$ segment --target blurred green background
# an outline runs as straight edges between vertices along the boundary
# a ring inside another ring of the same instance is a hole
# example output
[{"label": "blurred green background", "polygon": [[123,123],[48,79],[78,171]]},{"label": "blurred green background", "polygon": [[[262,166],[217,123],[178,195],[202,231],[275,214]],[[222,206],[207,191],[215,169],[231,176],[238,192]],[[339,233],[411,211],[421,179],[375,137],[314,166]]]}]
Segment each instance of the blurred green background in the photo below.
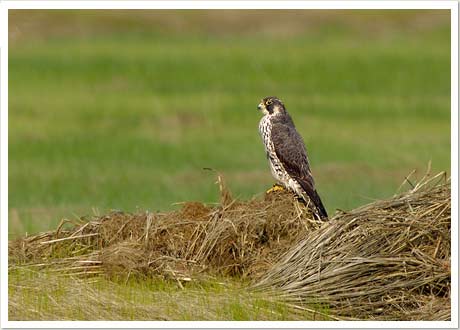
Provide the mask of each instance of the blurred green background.
[{"label": "blurred green background", "polygon": [[198,200],[210,203],[219,201],[215,174],[202,169],[207,166],[222,172],[234,195],[240,198],[259,196],[273,183],[258,132],[259,112],[255,109],[260,99],[274,94],[284,101],[306,143],[318,190],[330,214],[336,209],[349,209],[371,201],[393,195],[406,175],[417,168],[420,177],[431,159],[434,171],[450,170],[450,11],[358,10],[353,11],[289,10],[206,11],[180,10],[9,10],[9,236],[51,229],[62,219],[116,209],[134,212],[138,209],[156,211],[177,208],[176,202]]}]

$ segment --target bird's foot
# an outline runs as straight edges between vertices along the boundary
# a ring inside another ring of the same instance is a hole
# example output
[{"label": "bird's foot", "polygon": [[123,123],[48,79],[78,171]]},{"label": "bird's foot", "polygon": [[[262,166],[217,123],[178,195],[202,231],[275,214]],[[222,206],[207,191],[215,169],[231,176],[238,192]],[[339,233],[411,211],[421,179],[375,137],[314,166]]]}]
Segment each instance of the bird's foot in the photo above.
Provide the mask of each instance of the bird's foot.
[{"label": "bird's foot", "polygon": [[268,194],[278,191],[282,191],[285,190],[283,186],[280,185],[275,183],[273,186],[273,187],[266,191],[267,195]]}]

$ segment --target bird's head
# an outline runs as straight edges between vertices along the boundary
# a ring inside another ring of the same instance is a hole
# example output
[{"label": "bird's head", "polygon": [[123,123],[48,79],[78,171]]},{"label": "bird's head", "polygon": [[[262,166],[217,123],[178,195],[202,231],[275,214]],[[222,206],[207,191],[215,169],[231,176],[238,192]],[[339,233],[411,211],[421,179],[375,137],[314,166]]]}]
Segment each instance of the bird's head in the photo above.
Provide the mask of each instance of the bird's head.
[{"label": "bird's head", "polygon": [[275,115],[286,112],[284,105],[281,100],[274,96],[269,96],[271,97],[266,97],[262,99],[258,106],[258,110],[263,111],[261,112],[265,115]]}]

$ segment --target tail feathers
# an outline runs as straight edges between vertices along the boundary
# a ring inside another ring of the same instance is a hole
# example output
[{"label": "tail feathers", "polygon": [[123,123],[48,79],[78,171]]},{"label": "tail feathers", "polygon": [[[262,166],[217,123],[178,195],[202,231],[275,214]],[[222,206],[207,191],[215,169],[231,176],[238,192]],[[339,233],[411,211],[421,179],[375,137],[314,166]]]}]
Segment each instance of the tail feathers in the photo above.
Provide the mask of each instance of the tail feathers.
[{"label": "tail feathers", "polygon": [[326,210],[319,196],[315,190],[315,192],[316,197],[313,201],[321,219],[329,218]]},{"label": "tail feathers", "polygon": [[[318,215],[320,219],[325,219],[329,217],[320,197],[315,189],[310,186],[310,184],[304,181],[299,181],[300,184],[308,197],[315,207]],[[302,197],[307,204],[309,200],[305,200],[305,197]]]}]

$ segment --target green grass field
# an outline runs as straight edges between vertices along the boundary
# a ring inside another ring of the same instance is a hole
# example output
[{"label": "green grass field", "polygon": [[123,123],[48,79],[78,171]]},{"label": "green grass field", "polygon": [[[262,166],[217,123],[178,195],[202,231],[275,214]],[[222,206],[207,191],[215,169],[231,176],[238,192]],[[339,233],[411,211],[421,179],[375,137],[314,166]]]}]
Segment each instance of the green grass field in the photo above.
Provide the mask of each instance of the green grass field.
[{"label": "green grass field", "polygon": [[10,18],[9,81],[9,185],[10,235],[50,229],[62,218],[116,209],[131,211],[136,209],[163,210],[174,208],[173,203],[188,200],[216,202],[217,192],[213,175],[201,169],[209,166],[223,173],[235,195],[245,199],[261,193],[273,184],[258,132],[259,114],[255,108],[262,97],[276,94],[284,101],[307,145],[318,190],[330,214],[337,208],[349,209],[372,200],[392,195],[408,173],[415,169],[424,170],[431,159],[435,170],[450,170],[450,36],[448,12],[336,12],[315,15],[310,11],[279,14],[271,12],[231,13],[169,12],[165,14],[104,13],[44,12],[13,13]]},{"label": "green grass field", "polygon": [[[256,108],[261,98],[274,94],[282,99],[305,140],[318,190],[330,215],[337,209],[350,209],[371,201],[393,195],[408,173],[417,168],[420,177],[431,160],[433,172],[444,170],[450,173],[450,15],[448,11],[225,11],[124,11],[9,11],[9,238],[55,228],[61,219],[106,212],[111,209],[164,211],[177,208],[176,202],[195,200],[212,203],[219,199],[214,173],[202,169],[212,168],[222,172],[234,195],[243,199],[259,196],[273,184],[258,131],[260,116]],[[31,269],[10,270],[10,317],[18,319],[91,319],[96,315],[104,319],[152,319],[152,313],[163,319],[172,319],[179,309],[182,319],[306,319],[305,315],[290,315],[275,303],[267,305],[248,295],[239,281],[228,283],[224,293],[213,281],[206,287],[182,291],[173,284],[145,283],[120,284],[104,280],[94,283],[71,283],[52,274],[35,272]],[[149,304],[145,302],[162,301],[162,306]],[[111,307],[109,314],[103,314],[108,303]],[[208,308],[223,305],[222,309]]]}]

